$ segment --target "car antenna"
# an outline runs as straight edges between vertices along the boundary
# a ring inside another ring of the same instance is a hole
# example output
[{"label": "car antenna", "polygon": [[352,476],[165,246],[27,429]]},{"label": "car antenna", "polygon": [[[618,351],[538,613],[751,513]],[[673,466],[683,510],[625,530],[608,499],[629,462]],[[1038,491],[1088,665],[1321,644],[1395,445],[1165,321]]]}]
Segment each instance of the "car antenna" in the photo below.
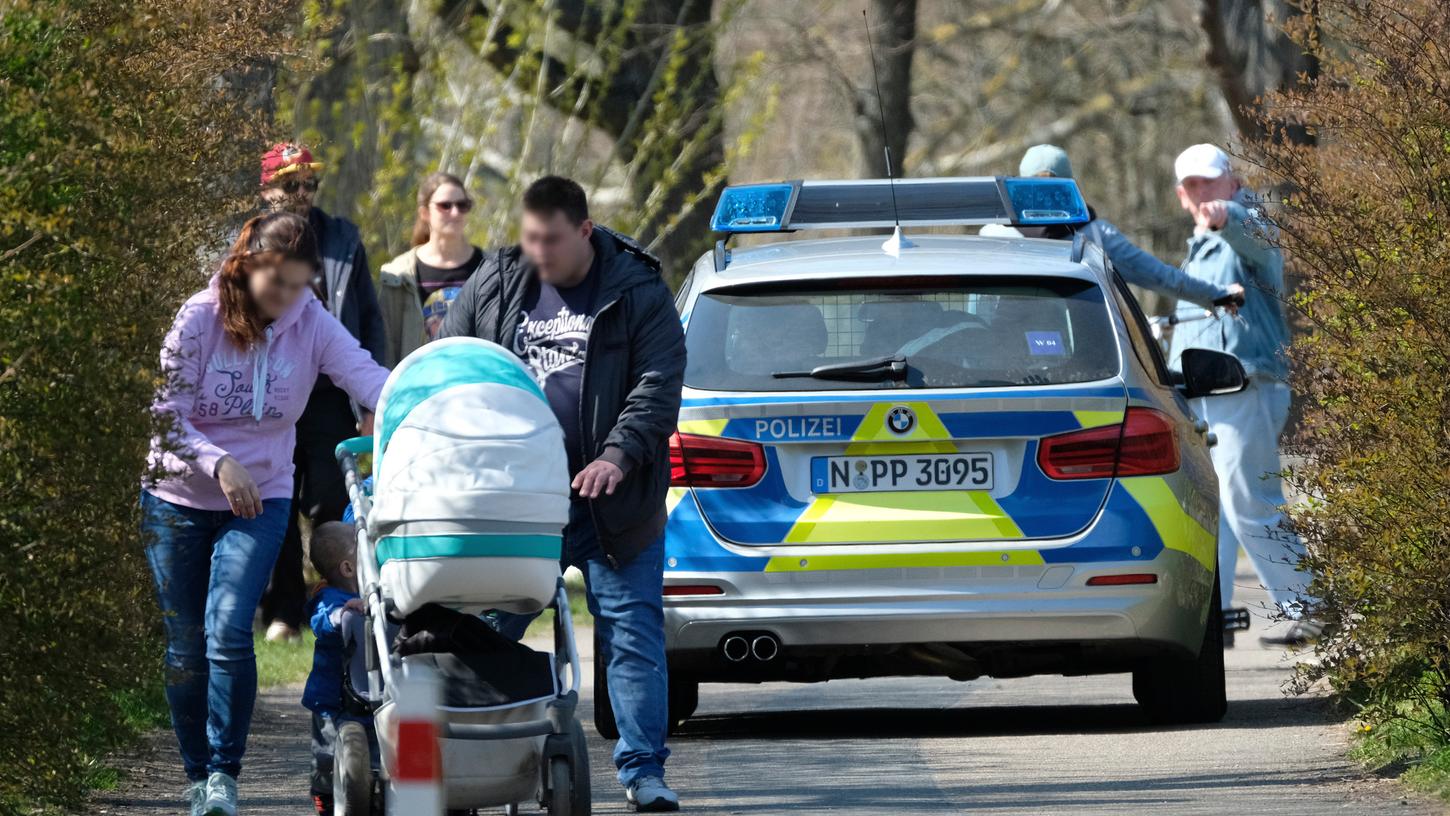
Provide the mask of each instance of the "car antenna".
[{"label": "car antenna", "polygon": [[862,12],[876,95],[878,102],[878,114],[880,121],[886,170],[889,185],[895,225],[892,236],[882,245],[882,250],[893,257],[899,257],[901,249],[916,246],[902,235],[899,212],[895,190],[887,126],[885,118],[884,104],[874,52],[874,44],[872,39],[869,12],[863,7]]}]

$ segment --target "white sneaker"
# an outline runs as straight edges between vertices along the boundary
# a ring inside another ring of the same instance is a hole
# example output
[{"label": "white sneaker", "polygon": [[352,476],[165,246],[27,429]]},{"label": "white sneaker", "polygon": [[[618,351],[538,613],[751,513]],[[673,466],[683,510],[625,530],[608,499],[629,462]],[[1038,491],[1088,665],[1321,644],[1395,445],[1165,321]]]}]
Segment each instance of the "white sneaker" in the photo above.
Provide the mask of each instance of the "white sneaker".
[{"label": "white sneaker", "polygon": [[302,636],[299,630],[280,620],[275,620],[268,627],[265,634],[265,640],[269,642],[295,642],[300,641]]},{"label": "white sneaker", "polygon": [[206,796],[204,805],[203,816],[237,816],[237,784],[234,778],[222,772],[213,772],[206,783]]},{"label": "white sneaker", "polygon": [[647,776],[635,780],[625,787],[626,799],[632,810],[639,812],[672,812],[680,810],[678,796],[667,786],[661,777]]},{"label": "white sneaker", "polygon": [[207,782],[196,782],[189,787],[187,793],[190,816],[205,816],[205,807],[207,792]]}]

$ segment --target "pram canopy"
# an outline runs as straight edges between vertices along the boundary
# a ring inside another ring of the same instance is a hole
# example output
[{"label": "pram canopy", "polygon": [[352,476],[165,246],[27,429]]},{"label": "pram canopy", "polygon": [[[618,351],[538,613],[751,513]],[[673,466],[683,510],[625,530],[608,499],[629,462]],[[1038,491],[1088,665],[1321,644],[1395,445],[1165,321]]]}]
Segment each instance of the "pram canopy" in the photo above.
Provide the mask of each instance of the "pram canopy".
[{"label": "pram canopy", "polygon": [[499,345],[473,338],[448,338],[423,346],[403,360],[390,375],[378,403],[373,458],[374,492],[368,527],[385,592],[404,615],[431,601],[462,609],[500,609],[528,613],[542,608],[552,601],[558,576],[562,529],[569,515],[569,478],[562,431],[538,385],[514,355]]}]

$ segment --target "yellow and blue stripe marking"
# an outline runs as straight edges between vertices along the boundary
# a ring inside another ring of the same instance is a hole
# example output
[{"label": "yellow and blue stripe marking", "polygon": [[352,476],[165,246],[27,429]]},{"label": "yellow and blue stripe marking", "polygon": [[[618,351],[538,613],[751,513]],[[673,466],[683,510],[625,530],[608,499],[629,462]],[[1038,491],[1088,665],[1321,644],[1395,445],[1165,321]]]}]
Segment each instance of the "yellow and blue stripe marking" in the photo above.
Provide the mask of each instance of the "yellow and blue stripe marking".
[{"label": "yellow and blue stripe marking", "polygon": [[[873,403],[862,415],[689,419],[679,423],[682,432],[774,443],[791,442],[791,433],[808,434],[811,441],[846,441],[846,455],[947,453],[960,450],[954,439],[1025,437],[1022,470],[1013,493],[995,499],[985,491],[932,491],[889,493],[819,494],[800,501],[787,490],[775,445],[766,445],[767,474],[757,486],[735,489],[670,490],[667,542],[671,570],[770,572],[1135,561],[1151,561],[1166,549],[1183,551],[1211,571],[1216,557],[1215,534],[1184,510],[1167,477],[1125,477],[1108,486],[1105,480],[1051,481],[1035,466],[1038,436],[1121,423],[1124,410],[971,411],[939,414],[922,401],[883,402],[879,394],[855,400],[834,395],[819,401]],[[926,542],[1023,541],[1023,547],[994,550],[816,555],[807,559],[753,556],[720,546],[715,535],[741,545]],[[888,431],[885,413],[897,405],[911,407],[918,424],[905,436]],[[1071,546],[1037,549],[1028,539],[1069,537],[1091,525],[1093,529]],[[686,400],[697,407],[741,404],[738,398]],[[1124,396],[1120,387],[1054,396]],[[751,404],[810,401],[797,395],[783,399],[752,397]]]}]

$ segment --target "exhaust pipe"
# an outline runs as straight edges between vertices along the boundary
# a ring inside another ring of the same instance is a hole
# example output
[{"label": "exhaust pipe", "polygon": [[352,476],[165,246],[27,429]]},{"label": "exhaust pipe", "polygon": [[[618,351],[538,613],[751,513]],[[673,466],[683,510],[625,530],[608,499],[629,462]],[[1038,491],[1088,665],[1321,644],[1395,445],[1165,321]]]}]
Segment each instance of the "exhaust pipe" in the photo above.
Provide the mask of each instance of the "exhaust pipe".
[{"label": "exhaust pipe", "polygon": [[739,635],[733,635],[726,638],[722,644],[722,652],[726,659],[733,663],[740,663],[750,656],[751,649],[749,644],[745,638]]},{"label": "exhaust pipe", "polygon": [[767,662],[772,660],[779,654],[779,644],[775,637],[770,635],[762,635],[755,638],[751,643],[751,653],[758,661]]}]

